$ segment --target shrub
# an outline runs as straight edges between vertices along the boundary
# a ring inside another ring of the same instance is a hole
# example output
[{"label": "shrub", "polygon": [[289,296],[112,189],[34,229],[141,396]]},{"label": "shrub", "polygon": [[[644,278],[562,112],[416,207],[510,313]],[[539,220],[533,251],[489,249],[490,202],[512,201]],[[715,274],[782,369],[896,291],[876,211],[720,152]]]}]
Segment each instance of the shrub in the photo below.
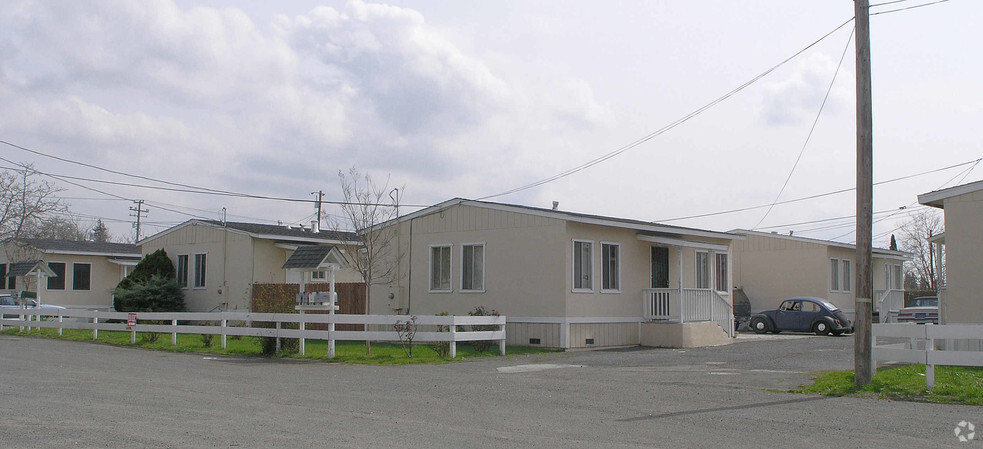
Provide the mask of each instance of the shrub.
[{"label": "shrub", "polygon": [[[211,347],[214,335],[209,333],[202,333],[201,336],[203,346],[207,348]],[[205,321],[200,324],[203,326],[210,326],[213,324],[209,321]]]},{"label": "shrub", "polygon": [[[296,285],[281,284],[281,285],[266,286],[262,294],[254,293],[251,303],[251,311],[258,313],[296,313],[295,306],[295,296],[298,290]],[[263,354],[268,355],[276,354],[276,337],[261,337],[261,342]],[[281,338],[281,350],[294,352],[299,350],[299,339]],[[274,322],[253,322],[254,327],[271,328],[276,327]],[[281,328],[288,329],[299,329],[298,323],[284,323]]]},{"label": "shrub", "polygon": [[[495,310],[488,310],[481,306],[477,306],[473,311],[469,312],[469,316],[500,316],[500,313]],[[493,344],[498,342],[491,340],[486,340],[484,341],[476,341],[472,342],[473,349],[477,352],[484,352],[491,348]],[[473,332],[480,331],[493,331],[497,330],[497,326],[491,325],[472,325],[470,330]]]},{"label": "shrub", "polygon": [[[449,355],[450,343],[445,341],[446,342],[432,342],[430,346],[438,355],[441,358],[445,358]],[[437,325],[437,332],[449,332],[449,326]],[[436,316],[449,316],[449,313],[447,311],[436,314]]]}]

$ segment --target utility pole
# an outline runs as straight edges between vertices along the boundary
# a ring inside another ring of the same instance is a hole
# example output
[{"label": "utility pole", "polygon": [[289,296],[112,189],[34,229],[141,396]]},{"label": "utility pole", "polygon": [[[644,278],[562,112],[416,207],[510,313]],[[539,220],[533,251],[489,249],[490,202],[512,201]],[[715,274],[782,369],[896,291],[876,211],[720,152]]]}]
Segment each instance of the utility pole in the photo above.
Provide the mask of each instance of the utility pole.
[{"label": "utility pole", "polygon": [[857,135],[857,207],[856,248],[857,272],[856,276],[855,357],[855,386],[862,387],[870,383],[873,373],[871,324],[873,291],[872,276],[872,110],[869,25],[869,0],[855,0],[856,55]]},{"label": "utility pole", "polygon": [[130,207],[129,210],[133,212],[130,216],[136,216],[136,221],[134,226],[136,230],[134,244],[140,240],[141,228],[141,219],[144,214],[149,212],[149,209],[143,209],[142,206],[145,200],[135,200],[136,206],[134,207]]},{"label": "utility pole", "polygon": [[322,211],[323,191],[319,191],[315,192],[311,192],[312,195],[317,195],[317,199],[315,202],[315,207],[317,210],[317,214],[318,226],[320,229],[321,223]]}]

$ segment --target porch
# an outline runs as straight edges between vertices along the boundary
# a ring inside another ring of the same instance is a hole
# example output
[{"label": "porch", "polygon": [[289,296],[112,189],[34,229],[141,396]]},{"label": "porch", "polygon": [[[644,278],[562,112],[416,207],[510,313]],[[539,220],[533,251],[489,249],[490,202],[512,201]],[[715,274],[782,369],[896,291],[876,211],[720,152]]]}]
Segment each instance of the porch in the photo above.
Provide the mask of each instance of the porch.
[{"label": "porch", "polygon": [[643,319],[647,321],[672,323],[715,322],[729,337],[734,338],[734,318],[732,305],[712,289],[686,288],[651,288],[642,290],[643,312]]},{"label": "porch", "polygon": [[900,309],[904,307],[905,298],[903,289],[890,289],[886,290],[878,290],[874,292],[875,302],[875,309],[878,313],[880,323],[892,323],[897,322],[897,316]]}]

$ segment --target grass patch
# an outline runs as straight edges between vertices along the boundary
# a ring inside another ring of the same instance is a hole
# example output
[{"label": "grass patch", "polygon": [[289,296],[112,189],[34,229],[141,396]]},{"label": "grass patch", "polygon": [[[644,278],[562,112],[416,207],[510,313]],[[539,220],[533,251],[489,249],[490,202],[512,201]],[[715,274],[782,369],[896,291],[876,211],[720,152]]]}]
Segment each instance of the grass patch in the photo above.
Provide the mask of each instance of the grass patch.
[{"label": "grass patch", "polygon": [[983,405],[983,367],[935,366],[935,387],[931,390],[926,389],[925,365],[906,365],[904,366],[880,369],[869,384],[859,389],[854,386],[854,371],[838,371],[817,373],[814,384],[790,392],[838,396],[871,397],[885,399],[952,404],[973,405]]},{"label": "grass patch", "polygon": [[[380,342],[371,342],[371,356],[366,355],[364,341],[336,341],[335,359],[327,359],[328,342],[320,340],[306,340],[306,355],[302,356],[298,352],[283,351],[275,357],[298,359],[322,360],[326,362],[375,365],[395,365],[443,363],[471,358],[497,356],[499,351],[496,344],[491,350],[482,352],[475,351],[469,343],[457,343],[457,356],[453,359],[439,357],[436,352],[426,344],[414,344],[414,358],[407,357],[400,345]],[[118,346],[175,352],[233,355],[262,356],[262,345],[259,337],[227,338],[227,349],[221,349],[221,336],[214,336],[211,346],[206,346],[199,334],[177,334],[177,345],[171,345],[171,333],[161,333],[159,339],[154,342],[144,341],[141,337],[142,333],[137,333],[136,343],[130,344],[131,332],[99,330],[97,342]],[[45,328],[28,332],[19,332],[18,328],[4,329],[3,334],[68,340],[73,341],[92,341],[92,330],[65,329],[62,336],[58,336],[57,329]],[[506,351],[507,357],[516,355],[555,352],[559,350],[521,346],[507,346]]]}]

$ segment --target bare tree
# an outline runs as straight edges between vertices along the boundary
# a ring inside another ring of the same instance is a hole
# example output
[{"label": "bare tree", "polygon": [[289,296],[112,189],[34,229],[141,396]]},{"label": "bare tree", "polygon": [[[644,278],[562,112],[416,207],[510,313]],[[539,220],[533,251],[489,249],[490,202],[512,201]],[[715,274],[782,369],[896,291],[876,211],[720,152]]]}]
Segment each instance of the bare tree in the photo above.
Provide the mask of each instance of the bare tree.
[{"label": "bare tree", "polygon": [[[396,204],[390,194],[395,189],[390,189],[388,177],[385,183],[379,185],[367,174],[361,173],[353,166],[347,173],[338,171],[345,203],[341,206],[347,224],[358,234],[359,246],[347,251],[349,261],[362,276],[366,287],[366,314],[370,313],[369,308],[372,285],[380,285],[392,283],[400,276],[399,265],[402,254],[395,241],[398,230],[397,226],[380,227],[379,225],[396,217],[397,213]],[[367,340],[366,347],[370,353],[370,346]]]},{"label": "bare tree", "polygon": [[927,290],[937,290],[937,282],[944,280],[944,265],[941,273],[936,273],[935,260],[935,255],[927,239],[943,232],[943,219],[940,213],[933,210],[927,210],[911,216],[909,220],[901,226],[899,248],[903,251],[912,253],[913,259],[907,272],[916,279],[920,288]]},{"label": "bare tree", "polygon": [[63,204],[55,195],[62,190],[50,182],[37,179],[37,173],[31,165],[25,165],[23,169],[12,172],[5,170],[0,172],[0,240],[21,237],[36,237],[36,233],[43,228],[43,223],[58,214],[67,213],[67,205]]}]

